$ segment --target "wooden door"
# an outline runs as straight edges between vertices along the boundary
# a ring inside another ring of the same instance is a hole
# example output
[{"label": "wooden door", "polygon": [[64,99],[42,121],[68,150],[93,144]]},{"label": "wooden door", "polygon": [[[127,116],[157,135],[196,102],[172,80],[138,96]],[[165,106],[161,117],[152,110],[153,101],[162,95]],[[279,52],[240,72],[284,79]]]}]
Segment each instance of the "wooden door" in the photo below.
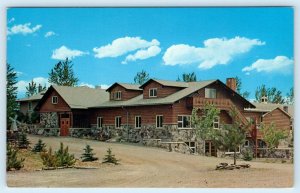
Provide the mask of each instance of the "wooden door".
[{"label": "wooden door", "polygon": [[208,156],[212,156],[217,157],[217,151],[215,146],[212,141],[205,141],[205,155]]},{"label": "wooden door", "polygon": [[60,121],[60,135],[63,136],[68,136],[69,134],[70,122],[70,118],[61,118]]}]

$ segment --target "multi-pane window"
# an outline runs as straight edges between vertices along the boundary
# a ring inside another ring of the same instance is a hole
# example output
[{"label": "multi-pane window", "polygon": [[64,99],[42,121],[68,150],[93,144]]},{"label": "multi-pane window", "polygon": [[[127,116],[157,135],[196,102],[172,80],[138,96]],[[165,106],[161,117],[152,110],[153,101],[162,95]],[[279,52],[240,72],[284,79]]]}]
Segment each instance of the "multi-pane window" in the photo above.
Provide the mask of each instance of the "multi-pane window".
[{"label": "multi-pane window", "polygon": [[52,96],[52,104],[57,104],[58,102],[58,97],[56,96]]},{"label": "multi-pane window", "polygon": [[122,95],[121,91],[118,91],[114,93],[114,99],[117,100],[121,100],[121,95]]},{"label": "multi-pane window", "polygon": [[117,128],[121,127],[121,116],[116,116],[115,119],[115,127]]},{"label": "multi-pane window", "polygon": [[149,90],[149,97],[157,97],[157,88],[152,88],[150,89]]},{"label": "multi-pane window", "polygon": [[32,102],[28,102],[28,111],[32,111]]},{"label": "multi-pane window", "polygon": [[156,127],[158,128],[162,128],[163,126],[163,116],[161,115],[157,115],[156,118]]},{"label": "multi-pane window", "polygon": [[97,128],[101,128],[103,124],[103,118],[101,117],[97,117]]},{"label": "multi-pane window", "polygon": [[205,98],[216,98],[216,89],[209,88],[205,88]]},{"label": "multi-pane window", "polygon": [[219,117],[217,116],[218,117],[214,117],[213,124],[213,128],[215,129],[219,129],[220,124],[219,123]]},{"label": "multi-pane window", "polygon": [[191,128],[191,116],[189,115],[182,115],[178,116],[178,128]]},{"label": "multi-pane window", "polygon": [[135,128],[141,128],[141,116],[135,116]]}]

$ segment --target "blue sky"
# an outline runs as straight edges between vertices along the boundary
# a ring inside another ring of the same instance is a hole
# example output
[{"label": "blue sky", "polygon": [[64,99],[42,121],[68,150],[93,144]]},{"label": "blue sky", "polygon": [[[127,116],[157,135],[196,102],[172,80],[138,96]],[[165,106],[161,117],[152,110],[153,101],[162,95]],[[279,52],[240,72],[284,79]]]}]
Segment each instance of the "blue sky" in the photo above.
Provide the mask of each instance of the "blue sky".
[{"label": "blue sky", "polygon": [[14,67],[18,74],[19,97],[24,97],[25,87],[31,79],[46,84],[49,72],[57,62],[67,56],[73,60],[74,70],[79,79],[79,85],[101,85],[105,87],[115,82],[125,82],[132,83],[134,75],[139,71],[146,70],[154,78],[170,80],[175,80],[183,73],[195,72],[198,80],[219,79],[224,82],[227,77],[239,76],[242,80],[244,90],[250,91],[250,99],[254,98],[255,89],[263,83],[270,87],[274,86],[286,94],[294,83],[293,71],[294,67],[293,44],[293,8],[263,8],[11,8],[7,10],[7,61]]}]

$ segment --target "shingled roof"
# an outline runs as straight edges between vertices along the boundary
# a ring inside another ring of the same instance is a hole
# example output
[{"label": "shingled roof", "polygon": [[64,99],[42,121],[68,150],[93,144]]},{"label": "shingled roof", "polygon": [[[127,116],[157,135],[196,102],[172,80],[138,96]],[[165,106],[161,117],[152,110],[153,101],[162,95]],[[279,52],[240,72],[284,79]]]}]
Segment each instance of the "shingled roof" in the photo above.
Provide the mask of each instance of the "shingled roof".
[{"label": "shingled roof", "polygon": [[119,83],[117,82],[115,83],[108,88],[107,87],[106,91],[110,91],[111,89],[117,85],[119,85],[128,90],[141,90],[139,91],[143,90],[139,88],[141,86],[138,84],[122,83]]},{"label": "shingled roof", "polygon": [[33,96],[23,98],[16,100],[17,102],[34,101],[40,100],[43,96],[45,92],[44,90],[43,92],[37,93],[39,94],[31,95]]},{"label": "shingled roof", "polygon": [[285,105],[287,108],[287,112],[292,118],[294,115],[294,109],[293,105],[281,104],[267,103],[263,103],[253,102],[251,103],[257,107],[255,108],[246,108],[245,111],[254,112],[267,112],[265,113],[272,111],[277,108],[281,108],[279,109],[284,110]]},{"label": "shingled roof", "polygon": [[149,80],[140,86],[140,88],[144,88],[146,85],[152,81],[154,81],[164,86],[177,87],[183,87],[181,88],[189,87],[189,83],[185,82],[175,81],[162,80],[154,79],[149,79]]},{"label": "shingled roof", "polygon": [[[216,81],[217,80],[210,80],[206,81],[192,82],[181,84],[179,83],[178,85],[187,87],[166,97],[162,98],[155,98],[143,99],[143,95],[142,94],[126,101],[108,101],[103,103],[99,103],[96,105],[90,107],[93,108],[102,108],[111,107],[132,106],[152,105],[171,104],[195,92],[202,88],[206,87],[208,85]],[[169,85],[176,85],[177,82],[172,82],[175,84],[171,84],[171,81],[166,81],[165,83]]]}]

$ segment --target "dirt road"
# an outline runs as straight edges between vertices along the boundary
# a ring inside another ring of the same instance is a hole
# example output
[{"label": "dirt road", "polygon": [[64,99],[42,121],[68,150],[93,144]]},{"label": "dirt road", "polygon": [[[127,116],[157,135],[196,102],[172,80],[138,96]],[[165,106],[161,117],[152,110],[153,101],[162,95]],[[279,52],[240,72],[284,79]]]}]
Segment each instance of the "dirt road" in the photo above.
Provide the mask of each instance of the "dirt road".
[{"label": "dirt road", "polygon": [[[101,161],[105,154],[108,147],[112,148],[112,152],[121,160],[121,164],[117,166],[101,164],[99,168],[95,169],[67,169],[47,171],[26,171],[8,172],[7,179],[8,186],[27,187],[205,187],[276,187],[291,187],[293,184],[293,165],[289,164],[250,162],[252,168],[229,171],[218,171],[214,170],[216,165],[221,162],[233,163],[231,159],[216,158],[182,154],[173,152],[168,152],[164,149],[145,147],[134,145],[125,144],[107,143],[89,140],[71,138],[41,137],[47,146],[56,149],[59,147],[59,142],[64,142],[64,144],[69,146],[69,151],[75,154],[76,159],[80,157],[86,144],[90,144],[97,156]],[[30,136],[29,138],[32,144],[35,144],[41,136]],[[237,163],[245,163],[243,160]]]}]

